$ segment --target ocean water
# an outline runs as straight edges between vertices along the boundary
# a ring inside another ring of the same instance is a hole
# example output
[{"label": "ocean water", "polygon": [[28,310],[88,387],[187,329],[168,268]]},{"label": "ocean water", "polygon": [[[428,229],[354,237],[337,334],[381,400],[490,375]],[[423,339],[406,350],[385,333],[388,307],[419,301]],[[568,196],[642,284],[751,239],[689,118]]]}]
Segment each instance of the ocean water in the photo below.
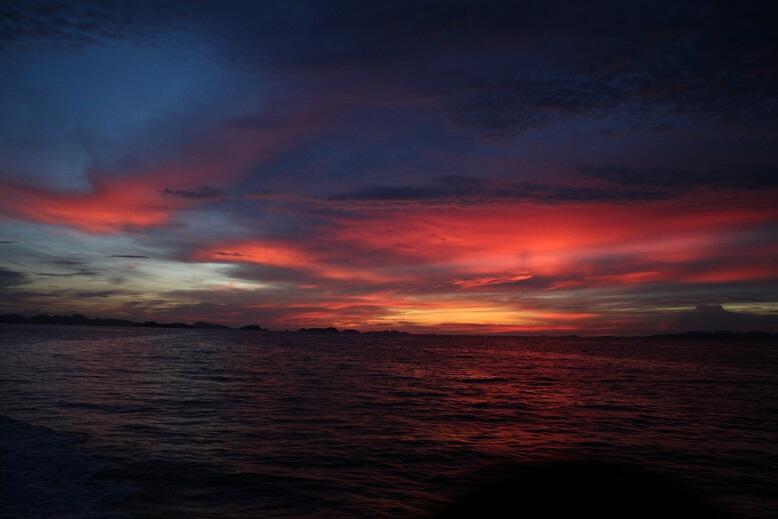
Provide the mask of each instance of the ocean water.
[{"label": "ocean water", "polygon": [[412,336],[340,336],[228,331],[0,325],[0,517],[419,517],[455,496],[465,475],[505,458],[522,461],[580,458],[621,461],[675,476],[722,505],[746,517],[773,517],[778,505],[772,491],[778,484],[778,343],[674,340]]}]

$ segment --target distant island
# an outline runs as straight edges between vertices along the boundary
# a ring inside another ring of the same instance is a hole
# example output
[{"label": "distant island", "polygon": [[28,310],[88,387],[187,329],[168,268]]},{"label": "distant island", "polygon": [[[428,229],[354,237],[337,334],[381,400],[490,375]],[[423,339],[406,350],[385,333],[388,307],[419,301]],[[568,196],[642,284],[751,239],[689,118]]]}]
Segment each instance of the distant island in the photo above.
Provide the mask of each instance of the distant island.
[{"label": "distant island", "polygon": [[254,324],[251,325],[246,325],[239,328],[239,330],[246,331],[271,331],[267,329]]},{"label": "distant island", "polygon": [[161,323],[154,321],[137,322],[129,320],[113,318],[90,318],[80,314],[64,315],[56,315],[40,314],[30,317],[15,314],[0,315],[0,323],[43,324],[71,325],[106,326],[139,327],[168,328],[231,329],[230,327],[222,324],[213,323],[202,321],[198,321],[193,324],[189,324],[177,322],[173,323]]},{"label": "distant island", "polygon": [[[138,322],[130,320],[113,318],[90,318],[81,314],[63,315],[57,315],[39,314],[31,317],[27,317],[17,314],[0,315],[0,324],[39,324],[62,325],[106,326],[159,328],[196,329],[235,330],[235,328],[222,324],[203,321],[198,321],[192,324],[176,322],[172,323],[160,323],[156,321],[146,321]],[[320,328],[299,328],[298,333],[317,334],[340,334],[351,335],[360,334],[373,335],[377,334],[384,335],[410,335],[409,333],[396,330],[374,331],[361,332],[355,329],[348,329],[340,330],[334,327],[322,327]],[[236,328],[242,331],[271,332],[271,330],[255,324],[251,324]]]},{"label": "distant island", "polygon": [[[129,327],[194,329],[233,330],[256,332],[265,332],[278,331],[304,334],[327,335],[369,335],[396,336],[417,335],[408,332],[397,330],[361,331],[354,329],[340,329],[333,327],[309,327],[296,330],[270,330],[255,324],[251,324],[235,328],[222,324],[203,321],[197,321],[192,324],[178,322],[162,323],[155,321],[146,321],[138,322],[130,320],[113,318],[90,318],[81,314],[63,315],[39,314],[31,317],[27,317],[17,314],[0,315],[0,324],[39,324]],[[718,331],[714,332],[702,331],[688,331],[686,332],[660,334],[641,336],[631,336],[637,338],[651,339],[710,340],[778,340],[778,333],[754,331]],[[588,338],[609,339],[628,338],[630,336],[621,336],[608,335]],[[559,338],[582,339],[587,338],[576,335],[566,335]],[[548,335],[533,335],[533,337],[553,337]],[[425,335],[439,335],[434,333]]]}]

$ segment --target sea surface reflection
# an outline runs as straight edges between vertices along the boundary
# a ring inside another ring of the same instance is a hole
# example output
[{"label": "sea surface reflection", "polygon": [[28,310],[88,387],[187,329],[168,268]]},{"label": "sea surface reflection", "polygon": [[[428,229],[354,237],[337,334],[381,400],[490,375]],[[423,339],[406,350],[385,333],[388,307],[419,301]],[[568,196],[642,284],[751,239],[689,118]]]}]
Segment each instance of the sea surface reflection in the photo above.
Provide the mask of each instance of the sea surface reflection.
[{"label": "sea surface reflection", "polygon": [[[771,495],[778,463],[778,345],[764,342],[698,341],[684,340],[328,335],[226,331],[3,325],[0,329],[0,405],[3,472],[10,482],[5,497],[11,514],[32,506],[33,515],[118,516],[409,517],[434,509],[457,492],[465,474],[506,458],[524,461],[575,458],[621,461],[676,475],[732,510],[752,517],[768,517],[778,504]],[[70,474],[64,486],[55,474]]]}]

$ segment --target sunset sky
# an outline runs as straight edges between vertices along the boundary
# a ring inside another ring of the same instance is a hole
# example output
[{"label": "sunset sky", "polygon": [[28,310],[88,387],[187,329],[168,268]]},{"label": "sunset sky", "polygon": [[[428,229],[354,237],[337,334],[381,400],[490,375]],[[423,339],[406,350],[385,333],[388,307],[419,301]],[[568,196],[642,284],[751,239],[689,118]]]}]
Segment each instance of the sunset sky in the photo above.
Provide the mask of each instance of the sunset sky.
[{"label": "sunset sky", "polygon": [[778,330],[778,61],[774,19],[768,2],[739,2],[736,7],[712,2],[286,2],[6,2],[0,10],[0,313],[82,313],[95,317],[257,324],[275,329],[320,326],[456,333],[638,334],[685,330]]}]

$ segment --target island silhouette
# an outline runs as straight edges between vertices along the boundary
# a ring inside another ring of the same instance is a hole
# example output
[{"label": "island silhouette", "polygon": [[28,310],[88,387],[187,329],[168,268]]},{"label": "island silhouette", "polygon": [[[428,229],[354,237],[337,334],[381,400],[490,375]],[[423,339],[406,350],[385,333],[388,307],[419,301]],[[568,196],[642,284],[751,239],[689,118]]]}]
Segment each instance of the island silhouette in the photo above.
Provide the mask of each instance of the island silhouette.
[{"label": "island silhouette", "polygon": [[[273,331],[255,324],[250,324],[236,328],[223,324],[204,321],[197,321],[192,324],[179,322],[163,323],[151,320],[147,321],[137,321],[115,318],[91,318],[81,314],[59,315],[39,314],[29,317],[18,314],[5,314],[0,316],[0,324],[37,324],[60,325],[103,326],[128,327],[165,328],[192,329],[232,330],[264,332]],[[340,330],[334,327],[312,327],[298,329],[297,333],[316,334],[332,334],[353,335],[360,334],[373,335],[377,334],[384,335],[410,335],[410,333],[397,330],[382,330],[361,332],[355,329],[346,329]]]},{"label": "island silhouette", "polygon": [[[255,324],[244,325],[236,328],[223,324],[204,321],[197,321],[191,324],[179,322],[163,323],[151,320],[142,322],[116,318],[91,318],[81,314],[59,315],[39,314],[29,317],[18,314],[5,314],[0,316],[0,324],[34,324],[100,326],[192,329],[229,330],[264,332],[280,331],[305,334],[328,335],[334,334],[341,335],[382,335],[395,336],[416,335],[409,332],[394,329],[362,331],[355,329],[339,329],[335,327],[304,327],[297,330],[271,330]],[[705,331],[691,331],[640,336],[623,336],[627,337],[638,337],[646,339],[713,340],[774,340],[778,338],[778,333],[757,331],[733,331],[724,330],[715,332]],[[605,339],[615,339],[621,336],[608,335],[598,337]],[[578,335],[566,335],[567,338],[578,338]],[[540,338],[547,335],[532,335]],[[432,333],[425,335],[436,335]]]}]

